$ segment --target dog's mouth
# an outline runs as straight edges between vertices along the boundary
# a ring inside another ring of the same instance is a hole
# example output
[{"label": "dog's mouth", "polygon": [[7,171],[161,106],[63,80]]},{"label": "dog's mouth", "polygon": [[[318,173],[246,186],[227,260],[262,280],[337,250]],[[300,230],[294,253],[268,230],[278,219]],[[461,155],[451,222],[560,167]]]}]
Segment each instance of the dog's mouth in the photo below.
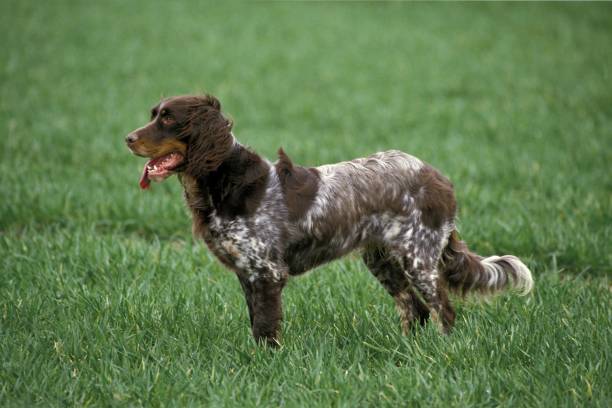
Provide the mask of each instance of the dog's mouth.
[{"label": "dog's mouth", "polygon": [[145,165],[139,182],[141,189],[148,189],[152,180],[160,183],[179,169],[185,161],[185,157],[181,153],[174,152],[149,160]]}]

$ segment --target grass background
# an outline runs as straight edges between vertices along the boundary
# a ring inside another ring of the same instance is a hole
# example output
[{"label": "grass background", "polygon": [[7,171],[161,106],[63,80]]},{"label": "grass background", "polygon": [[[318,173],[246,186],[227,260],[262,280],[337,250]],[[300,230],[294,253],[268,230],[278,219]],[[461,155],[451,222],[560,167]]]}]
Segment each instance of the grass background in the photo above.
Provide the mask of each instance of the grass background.
[{"label": "grass background", "polygon": [[[611,204],[612,114],[612,7],[608,4],[360,4],[23,1],[0,1],[0,158],[0,406],[50,405],[377,406],[609,406],[612,402]],[[339,161],[390,148],[401,149],[431,162],[454,181],[460,206],[460,231],[473,249],[482,254],[509,253],[521,256],[534,272],[537,287],[527,299],[504,294],[488,303],[457,301],[457,330],[443,338],[430,326],[411,336],[401,336],[392,301],[354,257],[291,281],[285,292],[284,347],[274,353],[256,347],[249,335],[245,305],[238,284],[190,234],[190,222],[176,180],[156,185],[150,193],[136,187],[143,162],[127,153],[122,137],[146,121],[149,109],[161,96],[204,91],[216,94],[236,123],[234,132],[244,142],[271,159],[281,144],[296,162],[311,165]]]}]

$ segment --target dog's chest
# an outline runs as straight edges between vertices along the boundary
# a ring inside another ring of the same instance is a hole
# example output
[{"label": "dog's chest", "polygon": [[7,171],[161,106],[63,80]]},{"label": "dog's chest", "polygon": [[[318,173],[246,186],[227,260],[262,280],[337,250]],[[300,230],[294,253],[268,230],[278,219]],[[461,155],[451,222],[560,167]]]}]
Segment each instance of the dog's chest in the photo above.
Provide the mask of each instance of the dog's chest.
[{"label": "dog's chest", "polygon": [[207,231],[203,237],[209,248],[221,261],[240,275],[252,280],[262,277],[270,277],[278,279],[280,277],[276,261],[277,255],[274,246],[270,245],[270,241],[262,230],[257,228],[254,220],[246,218],[238,218],[228,219],[217,216],[213,211],[210,217]]},{"label": "dog's chest", "polygon": [[255,280],[260,277],[265,278],[280,279],[281,272],[278,263],[280,251],[277,247],[278,239],[278,232],[270,211],[261,211],[249,217],[234,217],[230,218],[219,215],[212,204],[209,196],[203,193],[193,178],[182,176],[181,181],[185,190],[185,199],[192,213],[194,235],[202,238],[213,253],[223,264],[231,269],[240,276],[250,280]]}]

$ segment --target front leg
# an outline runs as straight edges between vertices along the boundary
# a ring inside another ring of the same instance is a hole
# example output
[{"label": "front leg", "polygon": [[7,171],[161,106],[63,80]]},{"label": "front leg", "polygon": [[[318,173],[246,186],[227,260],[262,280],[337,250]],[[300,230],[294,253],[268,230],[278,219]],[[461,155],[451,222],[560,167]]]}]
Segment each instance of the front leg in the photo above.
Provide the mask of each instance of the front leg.
[{"label": "front leg", "polygon": [[254,337],[258,343],[266,343],[271,346],[275,347],[280,345],[280,324],[282,317],[281,292],[287,279],[275,280],[263,278],[259,278],[249,283],[250,295],[250,301],[247,294],[247,304],[251,303],[249,307],[250,312],[252,331]]}]

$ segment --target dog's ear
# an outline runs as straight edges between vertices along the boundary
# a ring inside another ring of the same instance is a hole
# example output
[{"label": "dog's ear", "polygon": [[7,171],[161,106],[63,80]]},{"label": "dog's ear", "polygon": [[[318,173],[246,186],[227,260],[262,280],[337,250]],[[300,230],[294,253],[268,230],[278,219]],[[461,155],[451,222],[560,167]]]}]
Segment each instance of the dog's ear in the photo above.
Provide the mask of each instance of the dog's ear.
[{"label": "dog's ear", "polygon": [[199,97],[189,110],[188,122],[183,132],[188,139],[187,156],[187,172],[193,176],[198,177],[204,176],[218,168],[231,151],[234,141],[231,132],[233,123],[221,113],[221,104],[215,97],[208,95],[204,97]]}]

